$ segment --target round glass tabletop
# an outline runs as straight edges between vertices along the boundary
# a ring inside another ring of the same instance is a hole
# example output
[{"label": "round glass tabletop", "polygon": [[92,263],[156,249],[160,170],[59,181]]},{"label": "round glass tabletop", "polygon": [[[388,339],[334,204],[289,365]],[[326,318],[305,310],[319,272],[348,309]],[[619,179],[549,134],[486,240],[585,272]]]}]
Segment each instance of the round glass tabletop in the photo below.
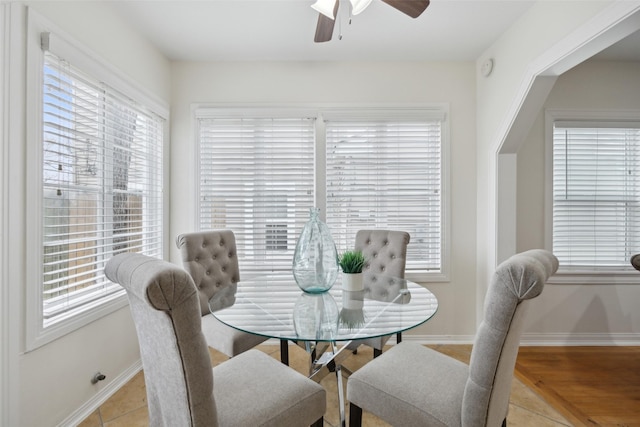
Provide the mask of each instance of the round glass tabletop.
[{"label": "round glass tabletop", "polygon": [[343,341],[389,335],[413,328],[429,320],[437,312],[438,304],[436,297],[427,289],[409,280],[367,273],[363,277],[364,291],[346,291],[340,287],[340,277],[331,290],[318,294],[304,293],[297,285],[292,274],[284,274],[263,276],[239,282],[236,286],[225,288],[213,296],[209,302],[210,310],[217,319],[238,330],[277,339],[297,341]]}]

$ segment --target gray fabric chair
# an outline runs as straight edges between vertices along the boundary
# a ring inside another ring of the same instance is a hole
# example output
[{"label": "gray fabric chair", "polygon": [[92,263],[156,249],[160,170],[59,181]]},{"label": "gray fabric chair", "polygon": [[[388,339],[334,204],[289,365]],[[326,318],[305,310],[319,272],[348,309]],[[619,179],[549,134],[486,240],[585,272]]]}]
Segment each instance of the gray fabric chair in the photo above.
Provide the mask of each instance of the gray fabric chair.
[{"label": "gray fabric chair", "polygon": [[497,426],[506,423],[512,379],[525,315],[532,299],[542,292],[545,282],[558,269],[558,262],[555,256],[547,251],[537,249],[514,255],[497,267],[485,299],[484,318],[476,334],[469,365],[416,343],[403,342],[369,363],[350,376],[347,387],[347,398],[350,402],[350,427],[361,426],[362,409],[372,413],[393,425],[407,427],[416,426],[466,426],[470,427]]},{"label": "gray fabric chair", "polygon": [[265,341],[266,337],[239,331],[224,324],[211,315],[208,304],[209,299],[215,294],[221,292],[229,292],[229,297],[233,299],[240,275],[235,236],[231,230],[212,230],[210,231],[190,233],[179,235],[176,239],[177,246],[180,250],[184,269],[191,275],[197,288],[201,311],[203,332],[208,345],[230,357],[233,357]]},{"label": "gray fabric chair", "polygon": [[[362,273],[372,273],[404,278],[405,274],[407,247],[410,241],[410,234],[403,231],[381,230],[360,230],[356,233],[354,249],[362,252],[366,260],[367,260]],[[372,347],[374,352],[374,358],[381,354],[384,346],[391,336],[386,336],[353,341],[347,348],[355,352],[359,345],[363,344]],[[375,295],[371,295],[371,290],[365,289],[365,295],[369,298],[377,299]],[[398,344],[402,339],[402,334],[396,334]]]},{"label": "gray fabric chair", "polygon": [[258,426],[322,426],[326,403],[326,395],[323,387],[258,350],[250,350],[223,363],[212,369],[209,352],[202,332],[200,303],[193,280],[187,272],[171,263],[139,254],[125,253],[113,257],[105,266],[105,274],[108,279],[123,286],[127,291],[131,312],[138,336],[147,394],[150,426],[210,426],[235,427]]}]

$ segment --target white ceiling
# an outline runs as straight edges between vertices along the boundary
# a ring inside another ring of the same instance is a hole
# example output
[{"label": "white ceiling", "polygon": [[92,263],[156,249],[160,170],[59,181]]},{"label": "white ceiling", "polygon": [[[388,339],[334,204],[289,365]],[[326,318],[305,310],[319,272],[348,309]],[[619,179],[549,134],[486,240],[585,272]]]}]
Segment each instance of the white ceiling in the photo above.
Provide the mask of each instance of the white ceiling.
[{"label": "white ceiling", "polygon": [[[379,0],[374,0],[368,8],[349,23],[349,1],[342,0],[332,41],[324,43],[313,43],[318,13],[311,8],[312,0],[150,0],[144,1],[123,0],[110,3],[128,22],[162,51],[169,59],[179,61],[243,61],[266,60],[324,61],[339,60],[413,61],[418,60],[443,61],[474,61],[533,4],[536,0],[432,0],[430,5],[420,17],[414,20]],[[634,60],[640,60],[640,44],[636,38],[624,50],[611,53],[617,56],[602,59],[621,59],[623,53],[628,60],[629,51],[634,52]]]},{"label": "white ceiling", "polygon": [[[332,41],[324,43],[313,43],[318,13],[311,8],[312,0],[202,0],[198,1],[121,1],[113,3],[114,7],[172,60],[214,61],[253,60],[449,60],[474,60],[523,13],[535,2],[530,0],[434,0],[420,17],[413,19],[379,0],[374,0],[366,10],[353,18],[349,26],[349,1],[342,0]],[[340,26],[343,37],[339,40]]]}]

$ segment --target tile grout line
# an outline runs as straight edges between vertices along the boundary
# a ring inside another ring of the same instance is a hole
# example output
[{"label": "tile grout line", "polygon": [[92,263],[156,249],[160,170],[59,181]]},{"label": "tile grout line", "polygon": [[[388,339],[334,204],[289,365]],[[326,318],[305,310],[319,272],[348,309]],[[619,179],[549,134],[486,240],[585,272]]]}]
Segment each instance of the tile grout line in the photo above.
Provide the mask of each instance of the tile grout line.
[{"label": "tile grout line", "polygon": [[572,427],[572,425],[570,424],[566,424],[567,420],[562,421],[551,417],[543,413],[538,412],[531,410],[531,409],[521,405],[510,402],[510,406],[511,405],[529,413],[533,414],[536,416],[541,417],[557,424],[560,425],[568,427]]}]

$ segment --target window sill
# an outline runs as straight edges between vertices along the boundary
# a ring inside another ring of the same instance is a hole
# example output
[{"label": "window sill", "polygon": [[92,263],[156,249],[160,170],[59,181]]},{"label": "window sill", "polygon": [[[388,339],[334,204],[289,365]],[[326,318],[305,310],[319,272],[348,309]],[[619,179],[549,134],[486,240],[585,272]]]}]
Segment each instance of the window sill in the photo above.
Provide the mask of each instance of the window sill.
[{"label": "window sill", "polygon": [[73,315],[59,321],[45,328],[35,328],[33,324],[29,325],[28,330],[26,346],[26,352],[34,350],[78,329],[86,326],[90,323],[114,312],[124,307],[128,304],[128,299],[126,294],[123,289],[123,292],[116,294],[108,301],[103,301],[99,304],[85,307],[86,309],[79,313],[73,313]]},{"label": "window sill", "polygon": [[591,272],[558,272],[547,281],[547,284],[556,285],[613,285],[622,284],[635,285],[640,284],[640,271],[630,270],[629,271]]}]

